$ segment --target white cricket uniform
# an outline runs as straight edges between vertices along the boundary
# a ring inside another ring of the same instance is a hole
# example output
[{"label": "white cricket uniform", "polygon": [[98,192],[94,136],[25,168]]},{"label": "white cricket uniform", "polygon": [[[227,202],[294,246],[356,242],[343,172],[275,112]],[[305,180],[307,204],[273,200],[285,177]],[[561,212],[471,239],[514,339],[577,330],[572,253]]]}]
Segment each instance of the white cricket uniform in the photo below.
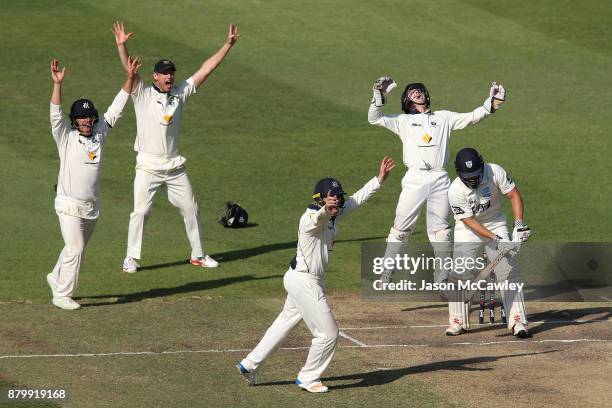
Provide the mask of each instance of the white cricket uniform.
[{"label": "white cricket uniform", "polygon": [[[398,135],[403,145],[403,161],[408,169],[402,180],[402,191],[398,201],[394,223],[388,238],[388,244],[385,257],[393,257],[402,251],[411,234],[420,214],[423,204],[427,201],[427,232],[430,242],[439,244],[433,246],[436,256],[444,257],[446,252],[450,252],[450,231],[448,198],[447,194],[450,182],[446,169],[449,158],[448,148],[452,131],[463,129],[469,125],[478,123],[490,114],[483,105],[468,113],[459,113],[448,111],[439,111],[416,114],[383,115],[381,107],[377,107],[372,102],[368,112],[368,120],[370,124],[384,127]],[[434,281],[439,282],[447,278],[447,271],[437,271],[434,275]]]},{"label": "white cricket uniform", "polygon": [[57,288],[54,297],[72,297],[78,282],[80,266],[83,259],[85,247],[94,229],[99,213],[98,198],[103,147],[108,134],[120,116],[130,95],[121,89],[109,108],[94,126],[92,135],[88,137],[81,136],[77,130],[71,128],[63,113],[60,105],[50,104],[50,118],[52,134],[57,145],[60,161],[55,209],[58,216],[65,245],[51,274]]},{"label": "white cricket uniform", "polygon": [[168,94],[160,91],[153,85],[146,87],[142,81],[135,83],[132,93],[137,122],[137,134],[134,146],[137,155],[136,173],[134,183],[134,210],[130,216],[128,238],[127,255],[137,259],[141,259],[141,253],[144,225],[150,213],[154,195],[160,187],[166,185],[169,202],[179,209],[183,217],[188,238],[192,249],[191,256],[195,258],[204,256],[199,209],[184,165],[187,159],[179,155],[179,131],[181,123],[183,106],[187,98],[197,92],[192,78],[177,83]]},{"label": "white cricket uniform", "polygon": [[[484,164],[483,178],[477,189],[470,189],[458,177],[453,181],[448,192],[449,201],[456,220],[454,250],[454,257],[477,258],[485,249],[488,259],[494,259],[497,254],[497,246],[495,242],[480,236],[467,227],[461,220],[466,218],[473,217],[486,228],[507,241],[511,239],[506,222],[506,218],[502,211],[502,196],[512,191],[516,187],[511,178],[501,166],[491,163]],[[517,320],[527,323],[522,292],[511,291],[501,292],[505,310],[509,310],[508,327],[512,328]],[[495,269],[495,274],[498,282],[506,281],[520,283],[522,279],[520,270],[512,258],[505,258]],[[449,302],[449,322],[454,318],[460,305]],[[466,271],[464,275],[458,273],[458,279],[473,279],[477,271]]]},{"label": "white cricket uniform", "polygon": [[309,384],[319,379],[333,358],[339,330],[326,298],[324,280],[324,276],[332,254],[332,250],[337,230],[337,223],[362,204],[381,187],[377,178],[373,178],[358,191],[346,200],[344,207],[334,219],[321,208],[315,205],[310,206],[303,215],[300,220],[296,255],[289,270],[284,274],[284,286],[287,292],[287,297],[283,309],[255,348],[241,363],[248,371],[255,371],[269,355],[280,347],[293,328],[303,319],[314,337],[306,362],[297,377],[302,383]]}]

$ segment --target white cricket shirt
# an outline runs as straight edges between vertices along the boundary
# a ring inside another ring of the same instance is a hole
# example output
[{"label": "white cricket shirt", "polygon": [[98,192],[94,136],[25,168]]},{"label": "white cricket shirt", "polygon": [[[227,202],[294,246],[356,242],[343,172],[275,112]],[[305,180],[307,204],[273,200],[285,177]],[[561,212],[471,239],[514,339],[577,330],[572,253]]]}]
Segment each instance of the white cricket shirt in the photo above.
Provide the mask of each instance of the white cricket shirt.
[{"label": "white cricket shirt", "polygon": [[456,228],[466,228],[460,220],[470,217],[475,216],[476,220],[490,229],[501,225],[506,226],[506,219],[501,210],[502,207],[501,196],[507,194],[515,188],[515,183],[501,166],[491,163],[485,163],[484,169],[483,178],[479,186],[475,189],[471,189],[464,184],[458,176],[451,184],[448,193],[449,201],[456,220]]},{"label": "white cricket shirt", "polygon": [[471,124],[476,124],[490,114],[482,105],[469,113],[459,113],[448,111],[439,111],[416,114],[383,115],[381,108],[371,104],[368,113],[368,120],[370,124],[385,127],[398,135],[403,144],[403,162],[409,168],[426,170],[445,171],[449,158],[448,146],[450,141],[451,131],[462,129]]},{"label": "white cricket shirt", "polygon": [[381,186],[376,176],[351,196],[346,199],[345,204],[334,219],[326,212],[324,207],[319,207],[315,205],[310,206],[302,216],[299,224],[297,250],[295,259],[296,263],[295,270],[299,272],[304,272],[321,279],[323,278],[331,258],[333,246],[337,232],[336,224],[370,198]]},{"label": "white cricket shirt", "polygon": [[159,92],[154,85],[147,86],[140,80],[133,86],[132,95],[137,122],[137,134],[134,146],[134,150],[138,152],[168,158],[179,156],[179,132],[181,123],[183,106],[187,98],[197,92],[192,77],[174,85],[169,93]]},{"label": "white cricket shirt", "polygon": [[57,192],[57,197],[67,197],[81,201],[96,202],[98,198],[102,156],[103,156],[103,147],[106,137],[121,115],[124,107],[130,95],[121,89],[107,110],[94,126],[92,135],[88,137],[81,136],[77,129],[72,129],[63,113],[60,105],[50,104],[50,118],[52,134],[58,149],[60,160],[60,169],[58,177]]}]

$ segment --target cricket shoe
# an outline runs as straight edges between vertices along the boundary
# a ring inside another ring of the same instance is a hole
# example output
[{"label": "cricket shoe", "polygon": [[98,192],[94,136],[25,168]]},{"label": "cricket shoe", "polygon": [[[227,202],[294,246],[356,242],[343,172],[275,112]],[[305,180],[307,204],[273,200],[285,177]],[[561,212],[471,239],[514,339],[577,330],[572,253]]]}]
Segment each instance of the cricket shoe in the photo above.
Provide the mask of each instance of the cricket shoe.
[{"label": "cricket shoe", "polygon": [[456,336],[465,333],[465,329],[463,328],[461,324],[460,319],[454,317],[453,321],[448,327],[445,332],[447,336]]},{"label": "cricket shoe", "polygon": [[127,273],[133,273],[137,272],[137,271],[140,266],[136,259],[129,256],[126,256],[126,257],[123,263],[123,271]]},{"label": "cricket shoe", "polygon": [[524,339],[529,337],[529,333],[528,333],[526,325],[520,322],[517,322],[513,327],[513,334],[518,338]]},{"label": "cricket shoe", "polygon": [[321,381],[315,381],[311,383],[307,384],[305,384],[298,379],[296,379],[295,384],[299,386],[301,388],[311,393],[324,393],[329,391],[328,387],[322,384]]},{"label": "cricket shoe", "polygon": [[72,298],[68,297],[53,297],[52,302],[53,305],[64,310],[76,310],[80,308],[81,306],[79,303],[75,302]]},{"label": "cricket shoe", "polygon": [[193,265],[209,268],[215,268],[219,266],[219,263],[212,258],[208,255],[207,255],[203,257],[196,257],[198,258],[191,257],[189,262]]},{"label": "cricket shoe", "polygon": [[57,285],[54,279],[53,278],[52,273],[48,273],[50,274],[47,274],[47,280],[48,284],[52,291],[53,298],[57,297],[56,296],[57,289]]},{"label": "cricket shoe", "polygon": [[236,366],[243,378],[247,381],[248,385],[252,386],[256,384],[256,372],[247,370],[240,362]]}]

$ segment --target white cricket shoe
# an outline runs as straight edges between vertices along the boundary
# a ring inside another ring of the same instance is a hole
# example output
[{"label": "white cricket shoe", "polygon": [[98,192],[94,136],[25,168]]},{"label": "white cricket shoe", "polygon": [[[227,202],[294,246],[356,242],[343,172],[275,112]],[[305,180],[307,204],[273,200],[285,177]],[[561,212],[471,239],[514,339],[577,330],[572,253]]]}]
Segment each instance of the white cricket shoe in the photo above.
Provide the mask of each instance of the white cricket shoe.
[{"label": "white cricket shoe", "polygon": [[445,332],[447,336],[456,336],[465,333],[465,329],[462,327],[460,319],[454,317],[453,321],[448,327]]},{"label": "white cricket shoe", "polygon": [[240,362],[236,366],[243,378],[247,381],[248,385],[252,386],[256,384],[256,372],[247,370]]},{"label": "white cricket shoe", "polygon": [[208,255],[205,256],[196,258],[192,257],[191,256],[190,263],[193,265],[209,268],[215,268],[219,266],[219,263],[212,258]]},{"label": "white cricket shoe", "polygon": [[54,279],[53,278],[52,273],[48,273],[50,274],[47,274],[47,280],[48,284],[52,291],[53,298],[57,297],[56,296],[57,289],[57,285]]},{"label": "white cricket shoe", "polygon": [[81,306],[79,303],[75,302],[72,298],[68,297],[53,297],[52,302],[52,304],[59,308],[66,310],[76,310],[80,308]]},{"label": "white cricket shoe", "polygon": [[517,322],[513,327],[513,333],[517,338],[521,338],[521,339],[530,337],[529,336],[529,335],[526,325],[520,322]]},{"label": "white cricket shoe", "polygon": [[295,384],[307,391],[313,393],[324,393],[329,391],[328,387],[322,384],[321,381],[315,381],[311,383],[307,384],[302,383],[299,379],[296,379]]},{"label": "white cricket shoe", "polygon": [[133,273],[137,272],[137,271],[140,266],[136,259],[129,256],[126,256],[123,263],[123,271],[127,273]]}]

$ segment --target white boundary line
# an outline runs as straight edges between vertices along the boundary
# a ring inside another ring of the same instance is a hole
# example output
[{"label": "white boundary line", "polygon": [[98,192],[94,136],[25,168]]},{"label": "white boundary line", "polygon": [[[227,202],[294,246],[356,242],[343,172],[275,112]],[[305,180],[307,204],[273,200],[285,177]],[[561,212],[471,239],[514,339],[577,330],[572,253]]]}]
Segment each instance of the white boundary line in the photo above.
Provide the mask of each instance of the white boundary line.
[{"label": "white boundary line", "polygon": [[603,299],[608,302],[612,302],[612,299],[604,296],[599,295],[601,296],[598,296],[602,299]]},{"label": "white boundary line", "polygon": [[[0,359],[48,358],[75,357],[95,357],[118,356],[154,356],[165,355],[188,354],[207,354],[230,353],[241,353],[250,352],[252,349],[205,349],[203,350],[181,350],[156,352],[148,351],[95,353],[53,354],[13,355],[0,355]],[[446,344],[391,344],[369,345],[362,343],[364,345],[355,345],[341,346],[338,348],[365,348],[369,349],[384,348],[432,347],[457,346],[483,346],[497,344],[517,344],[540,343],[576,343],[585,342],[608,343],[612,342],[610,339],[592,339],[584,338],[582,339],[561,339],[527,340],[529,339],[486,342],[461,342]],[[308,350],[311,346],[302,346],[298,347],[286,347],[278,349],[285,351]]]},{"label": "white boundary line", "polygon": [[361,347],[366,347],[368,346],[364,343],[348,335],[342,331],[339,331],[339,336],[340,336],[348,340]]},{"label": "white boundary line", "polygon": [[[433,324],[431,325],[409,325],[387,326],[358,327],[349,327],[341,328],[341,330],[371,330],[394,329],[408,329],[431,328],[447,327],[449,324]],[[575,320],[562,320],[540,321],[529,321],[529,324],[575,324],[594,323],[603,322],[610,323],[612,320],[608,319],[593,319],[591,320],[577,319]],[[503,323],[495,323],[493,324],[486,323],[482,324],[473,324],[473,326],[483,326],[506,325]]]}]

